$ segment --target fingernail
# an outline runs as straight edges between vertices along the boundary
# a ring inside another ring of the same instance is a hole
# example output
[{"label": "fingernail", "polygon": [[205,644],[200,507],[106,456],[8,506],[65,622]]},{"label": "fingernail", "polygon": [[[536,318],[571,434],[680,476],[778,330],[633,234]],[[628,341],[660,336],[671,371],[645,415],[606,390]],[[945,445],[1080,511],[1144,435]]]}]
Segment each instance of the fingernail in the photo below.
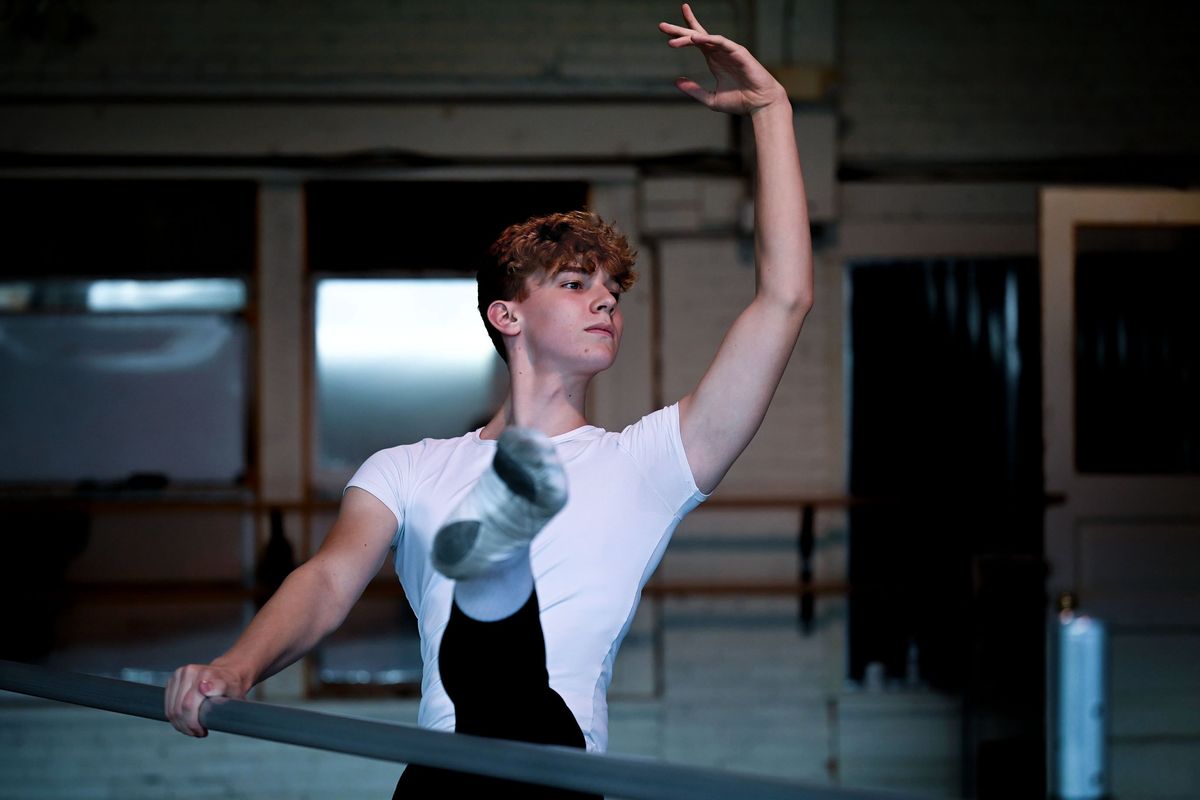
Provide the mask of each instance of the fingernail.
[{"label": "fingernail", "polygon": [[205,692],[209,691],[212,687],[211,682],[207,680],[203,680],[199,682],[198,687],[201,692]]}]

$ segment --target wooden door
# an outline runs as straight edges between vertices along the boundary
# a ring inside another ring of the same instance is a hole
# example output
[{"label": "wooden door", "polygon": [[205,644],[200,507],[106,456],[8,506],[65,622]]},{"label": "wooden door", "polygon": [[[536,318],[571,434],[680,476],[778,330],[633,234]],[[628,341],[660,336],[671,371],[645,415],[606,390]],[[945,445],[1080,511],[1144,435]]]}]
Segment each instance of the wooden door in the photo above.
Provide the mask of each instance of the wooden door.
[{"label": "wooden door", "polygon": [[1109,729],[1109,786],[1112,796],[1128,799],[1197,796],[1200,791],[1200,518],[1200,354],[1200,191],[1046,188],[1041,193],[1041,239],[1045,480],[1048,493],[1066,497],[1046,513],[1046,542],[1051,597],[1068,590],[1077,594],[1082,611],[1107,622],[1110,636]]}]

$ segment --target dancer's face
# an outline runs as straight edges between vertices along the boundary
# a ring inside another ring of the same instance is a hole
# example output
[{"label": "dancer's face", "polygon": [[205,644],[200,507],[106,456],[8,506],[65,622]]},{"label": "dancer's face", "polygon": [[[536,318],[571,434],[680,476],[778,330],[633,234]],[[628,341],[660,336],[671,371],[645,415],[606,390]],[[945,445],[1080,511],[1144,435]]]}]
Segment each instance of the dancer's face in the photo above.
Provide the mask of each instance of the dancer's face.
[{"label": "dancer's face", "polygon": [[616,357],[623,329],[623,318],[619,308],[620,288],[617,282],[601,270],[589,273],[568,268],[559,271],[552,276],[536,275],[529,279],[526,297],[518,303],[523,341],[536,365],[546,359],[569,371],[595,374],[611,366]]}]

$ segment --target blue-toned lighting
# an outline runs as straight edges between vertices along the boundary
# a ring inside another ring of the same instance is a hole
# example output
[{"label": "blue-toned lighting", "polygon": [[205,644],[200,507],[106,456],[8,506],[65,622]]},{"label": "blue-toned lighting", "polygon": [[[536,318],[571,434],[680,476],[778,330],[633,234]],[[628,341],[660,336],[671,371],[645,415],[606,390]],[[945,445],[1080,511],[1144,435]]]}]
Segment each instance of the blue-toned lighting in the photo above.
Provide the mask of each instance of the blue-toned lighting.
[{"label": "blue-toned lighting", "polygon": [[89,311],[104,312],[163,311],[203,310],[208,311],[240,311],[246,306],[246,289],[243,281],[236,279],[209,279],[151,280],[102,280],[91,283],[87,290],[87,307]]}]

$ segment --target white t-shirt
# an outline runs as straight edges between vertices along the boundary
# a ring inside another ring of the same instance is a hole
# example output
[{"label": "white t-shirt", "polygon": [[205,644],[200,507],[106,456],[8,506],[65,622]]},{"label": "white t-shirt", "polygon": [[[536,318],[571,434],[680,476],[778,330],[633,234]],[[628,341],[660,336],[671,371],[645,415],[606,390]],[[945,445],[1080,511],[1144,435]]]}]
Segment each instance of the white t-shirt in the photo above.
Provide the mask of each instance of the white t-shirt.
[{"label": "white t-shirt", "polygon": [[[659,562],[670,537],[680,520],[706,497],[696,486],[682,447],[676,404],[650,414],[618,434],[588,425],[552,438],[567,473],[569,498],[565,507],[532,542],[531,557],[545,638],[550,686],[562,696],[583,730],[588,750],[603,752],[607,745],[607,692],[617,651],[632,621],[644,585]],[[419,624],[424,668],[419,723],[427,728],[453,731],[455,708],[442,687],[437,660],[441,637],[450,615],[453,583],[432,568],[429,555],[435,533],[493,459],[497,442],[482,439],[476,431],[455,439],[423,441],[379,451],[365,462],[348,484],[368,491],[395,513],[398,528],[393,542],[396,569]]]}]

